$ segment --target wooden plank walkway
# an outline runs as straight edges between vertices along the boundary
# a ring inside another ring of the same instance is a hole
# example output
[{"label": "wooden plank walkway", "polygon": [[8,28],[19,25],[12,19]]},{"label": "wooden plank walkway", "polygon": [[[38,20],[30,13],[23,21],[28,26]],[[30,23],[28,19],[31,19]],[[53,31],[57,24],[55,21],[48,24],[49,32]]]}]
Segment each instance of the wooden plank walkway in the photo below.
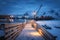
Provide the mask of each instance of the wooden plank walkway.
[{"label": "wooden plank walkway", "polygon": [[28,23],[28,25],[27,23],[25,27],[15,40],[44,40],[42,36],[32,27],[30,23]]}]

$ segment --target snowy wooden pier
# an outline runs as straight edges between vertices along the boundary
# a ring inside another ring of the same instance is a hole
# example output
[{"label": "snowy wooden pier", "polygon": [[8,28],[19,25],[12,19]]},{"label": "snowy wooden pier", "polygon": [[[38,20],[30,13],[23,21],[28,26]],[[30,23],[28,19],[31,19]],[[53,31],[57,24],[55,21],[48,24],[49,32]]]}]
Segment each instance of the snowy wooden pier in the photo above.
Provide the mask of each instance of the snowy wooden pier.
[{"label": "snowy wooden pier", "polygon": [[55,40],[55,37],[52,35],[46,30],[44,29],[46,28],[44,28],[39,25],[33,20],[34,21],[28,21],[30,22],[19,24],[21,23],[14,23],[4,24],[0,26],[2,27],[3,26],[5,33],[4,37],[0,40],[4,40],[2,39],[7,40]]},{"label": "snowy wooden pier", "polygon": [[[47,31],[45,30],[45,28],[42,27],[40,27],[40,25],[36,24],[35,22],[32,22],[32,23],[28,23],[25,25],[25,27],[19,35],[15,40],[56,40],[55,37]],[[39,27],[38,27],[39,26]]]},{"label": "snowy wooden pier", "polygon": [[21,35],[20,33],[19,36],[15,39],[18,40],[44,40],[42,36],[40,36],[42,35],[38,33],[31,25],[32,24],[27,23],[29,24],[26,24],[26,25],[22,32],[21,31]]}]

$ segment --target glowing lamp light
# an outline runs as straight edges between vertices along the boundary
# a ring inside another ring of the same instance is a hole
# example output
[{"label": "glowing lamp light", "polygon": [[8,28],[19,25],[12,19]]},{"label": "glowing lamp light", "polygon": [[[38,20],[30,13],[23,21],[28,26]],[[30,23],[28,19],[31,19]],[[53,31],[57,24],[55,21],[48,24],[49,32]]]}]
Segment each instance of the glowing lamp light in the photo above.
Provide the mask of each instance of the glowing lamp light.
[{"label": "glowing lamp light", "polygon": [[37,32],[31,32],[30,34],[33,36],[39,36],[41,35]]},{"label": "glowing lamp light", "polygon": [[34,10],[33,15],[36,15],[36,12]]},{"label": "glowing lamp light", "polygon": [[11,22],[15,21],[13,19],[9,19],[10,23]]},{"label": "glowing lamp light", "polygon": [[42,37],[43,34],[41,29],[38,29],[38,31]]},{"label": "glowing lamp light", "polygon": [[15,17],[11,15],[10,17]]}]

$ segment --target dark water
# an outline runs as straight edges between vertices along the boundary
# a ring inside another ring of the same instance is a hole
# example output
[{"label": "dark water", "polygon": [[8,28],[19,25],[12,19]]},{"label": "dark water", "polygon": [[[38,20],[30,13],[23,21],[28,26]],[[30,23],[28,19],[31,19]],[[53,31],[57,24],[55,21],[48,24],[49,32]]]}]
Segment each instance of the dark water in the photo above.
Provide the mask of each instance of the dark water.
[{"label": "dark water", "polygon": [[14,22],[22,23],[26,20],[23,19],[15,19]]},{"label": "dark water", "polygon": [[[12,19],[14,20],[10,22],[0,22],[0,24],[11,23],[24,23],[25,19]],[[2,20],[4,21],[4,19]]]}]

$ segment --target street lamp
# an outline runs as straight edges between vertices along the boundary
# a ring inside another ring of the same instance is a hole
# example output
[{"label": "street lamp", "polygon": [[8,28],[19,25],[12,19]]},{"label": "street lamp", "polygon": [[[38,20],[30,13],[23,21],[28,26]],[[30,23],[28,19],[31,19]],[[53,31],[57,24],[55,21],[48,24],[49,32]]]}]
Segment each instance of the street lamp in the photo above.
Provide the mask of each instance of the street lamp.
[{"label": "street lamp", "polygon": [[35,10],[33,13],[34,18],[36,18],[36,14],[37,14]]},{"label": "street lamp", "polygon": [[28,21],[26,19],[28,18],[28,14],[27,11],[24,15],[25,19],[25,23]]},{"label": "street lamp", "polygon": [[14,21],[13,18],[15,16],[11,15],[9,21],[12,22]]}]

